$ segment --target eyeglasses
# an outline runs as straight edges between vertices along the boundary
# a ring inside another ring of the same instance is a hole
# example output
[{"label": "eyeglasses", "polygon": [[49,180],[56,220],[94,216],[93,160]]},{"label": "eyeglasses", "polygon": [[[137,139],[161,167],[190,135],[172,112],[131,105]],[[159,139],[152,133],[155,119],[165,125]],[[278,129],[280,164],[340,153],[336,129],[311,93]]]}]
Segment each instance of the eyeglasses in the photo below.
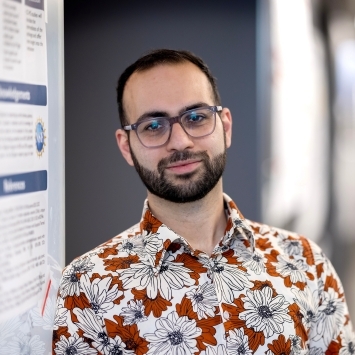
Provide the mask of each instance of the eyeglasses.
[{"label": "eyeglasses", "polygon": [[185,133],[194,138],[198,138],[210,135],[214,132],[216,124],[216,112],[222,111],[222,106],[209,106],[189,110],[176,117],[149,117],[131,125],[124,126],[123,129],[127,131],[134,130],[142,145],[148,148],[158,147],[167,143],[170,138],[173,124],[175,123],[179,123],[185,132]]}]

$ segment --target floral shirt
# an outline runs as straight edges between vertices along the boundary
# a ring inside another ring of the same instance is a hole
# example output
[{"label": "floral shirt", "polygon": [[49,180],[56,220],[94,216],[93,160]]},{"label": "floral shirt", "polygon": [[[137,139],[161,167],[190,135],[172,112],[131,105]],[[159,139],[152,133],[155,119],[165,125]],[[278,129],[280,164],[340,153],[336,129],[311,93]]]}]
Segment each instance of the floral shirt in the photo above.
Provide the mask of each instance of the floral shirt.
[{"label": "floral shirt", "polygon": [[146,200],[141,222],[74,261],[64,271],[59,288],[53,339],[53,354],[61,355],[74,354],[100,354],[104,355],[147,354],[201,354],[205,355],[296,354],[355,354],[355,337],[349,317],[342,286],[331,264],[318,247],[306,238],[293,233],[246,220],[229,197],[224,195],[228,218],[225,234],[210,256],[191,247],[187,241],[152,216]]}]

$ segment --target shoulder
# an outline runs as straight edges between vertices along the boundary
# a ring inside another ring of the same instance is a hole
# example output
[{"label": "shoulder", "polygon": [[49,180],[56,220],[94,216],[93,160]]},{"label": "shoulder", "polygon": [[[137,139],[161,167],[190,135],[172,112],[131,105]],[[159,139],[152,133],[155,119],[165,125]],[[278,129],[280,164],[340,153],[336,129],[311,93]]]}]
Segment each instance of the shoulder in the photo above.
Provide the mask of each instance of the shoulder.
[{"label": "shoulder", "polygon": [[248,220],[249,225],[254,234],[255,244],[255,251],[264,256],[267,261],[266,265],[269,272],[277,274],[275,270],[279,270],[278,276],[288,273],[294,276],[304,274],[303,278],[306,284],[312,288],[317,289],[323,286],[320,280],[324,279],[330,274],[336,274],[333,266],[320,247],[313,241],[300,234],[287,230]]},{"label": "shoulder", "polygon": [[101,244],[82,255],[74,259],[66,268],[66,269],[71,266],[76,265],[81,260],[93,259],[96,255],[102,258],[108,257],[111,255],[116,255],[118,251],[119,246],[123,243],[136,238],[140,234],[140,230],[139,223],[138,223],[133,226],[118,234],[114,237]]},{"label": "shoulder", "polygon": [[301,234],[284,229],[253,221],[246,220],[253,232],[254,233],[256,246],[257,248],[261,246],[266,243],[270,243],[273,248],[280,250],[284,253],[295,256],[302,253],[303,254],[311,253],[313,255],[322,254],[320,247],[314,242]]},{"label": "shoulder", "polygon": [[255,235],[255,239],[257,243],[261,240],[267,240],[275,246],[281,247],[285,252],[293,254],[297,254],[301,252],[300,248],[302,248],[309,252],[316,253],[322,252],[319,246],[312,241],[301,234],[284,229],[272,226],[262,223],[246,220]]},{"label": "shoulder", "polygon": [[80,256],[76,258],[64,268],[62,277],[59,288],[59,291],[62,297],[69,295],[73,296],[74,294],[79,295],[81,276],[88,275],[92,278],[102,278],[112,276],[113,271],[116,275],[118,270],[129,268],[132,263],[136,262],[136,257],[134,251],[136,246],[141,245],[140,230],[139,223],[136,224],[111,239]]}]

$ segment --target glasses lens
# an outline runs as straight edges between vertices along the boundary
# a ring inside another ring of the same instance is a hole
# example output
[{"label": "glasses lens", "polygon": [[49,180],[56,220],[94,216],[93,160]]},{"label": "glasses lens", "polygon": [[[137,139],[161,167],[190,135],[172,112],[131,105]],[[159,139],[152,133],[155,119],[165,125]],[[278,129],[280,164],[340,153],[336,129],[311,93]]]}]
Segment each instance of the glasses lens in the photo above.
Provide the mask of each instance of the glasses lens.
[{"label": "glasses lens", "polygon": [[168,120],[164,118],[151,118],[145,120],[141,122],[137,128],[137,134],[143,145],[147,147],[152,147],[161,145],[165,143],[169,137],[170,125]]},{"label": "glasses lens", "polygon": [[215,117],[215,112],[208,108],[202,108],[200,109],[191,110],[185,113],[181,118],[181,123],[187,133],[193,137],[200,137],[205,136],[210,134],[214,131],[216,122]]}]

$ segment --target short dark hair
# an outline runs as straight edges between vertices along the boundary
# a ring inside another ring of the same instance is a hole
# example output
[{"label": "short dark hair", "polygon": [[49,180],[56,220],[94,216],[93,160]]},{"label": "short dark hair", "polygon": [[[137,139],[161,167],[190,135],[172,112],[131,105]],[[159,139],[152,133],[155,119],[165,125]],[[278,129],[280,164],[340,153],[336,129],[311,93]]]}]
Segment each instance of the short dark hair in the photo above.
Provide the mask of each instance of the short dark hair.
[{"label": "short dark hair", "polygon": [[220,96],[217,87],[216,81],[206,63],[199,57],[188,51],[184,50],[158,49],[150,52],[140,58],[135,62],[126,68],[119,78],[117,88],[117,101],[120,120],[122,127],[128,123],[123,104],[123,94],[125,86],[128,80],[133,73],[147,70],[162,64],[178,64],[186,62],[190,62],[198,67],[206,76],[211,85],[215,103],[217,105],[221,105]]}]

